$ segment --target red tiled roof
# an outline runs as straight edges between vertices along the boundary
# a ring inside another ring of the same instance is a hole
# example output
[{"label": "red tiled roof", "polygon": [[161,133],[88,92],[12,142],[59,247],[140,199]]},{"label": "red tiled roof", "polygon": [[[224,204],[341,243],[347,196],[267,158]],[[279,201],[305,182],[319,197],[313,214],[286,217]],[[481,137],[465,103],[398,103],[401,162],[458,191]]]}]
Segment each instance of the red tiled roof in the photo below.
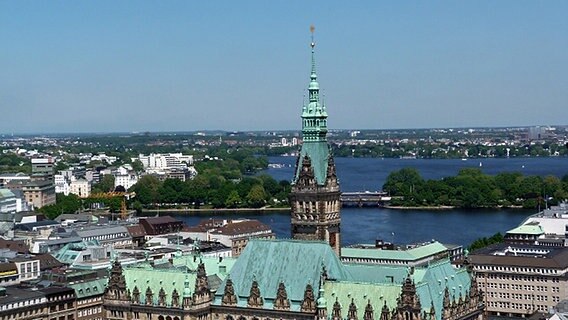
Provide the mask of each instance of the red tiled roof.
[{"label": "red tiled roof", "polygon": [[51,254],[47,253],[45,254],[41,254],[36,256],[36,258],[40,260],[40,270],[45,270],[62,267],[64,265],[56,259],[51,255]]},{"label": "red tiled roof", "polygon": [[264,224],[257,220],[244,220],[246,221],[234,222],[228,223],[228,224],[213,231],[212,233],[228,235],[237,235],[250,233],[257,232],[267,231],[271,231],[271,229],[268,225]]},{"label": "red tiled roof", "polygon": [[145,230],[141,225],[137,224],[135,225],[127,226],[127,229],[129,233],[132,237],[141,237],[146,235],[146,231]]},{"label": "red tiled roof", "polygon": [[175,223],[182,222],[170,216],[160,216],[158,217],[154,217],[142,218],[149,224],[151,225],[160,224]]},{"label": "red tiled roof", "polygon": [[28,253],[29,249],[26,244],[23,240],[7,240],[0,238],[0,248],[5,249],[10,249],[11,251],[15,251],[19,253]]}]

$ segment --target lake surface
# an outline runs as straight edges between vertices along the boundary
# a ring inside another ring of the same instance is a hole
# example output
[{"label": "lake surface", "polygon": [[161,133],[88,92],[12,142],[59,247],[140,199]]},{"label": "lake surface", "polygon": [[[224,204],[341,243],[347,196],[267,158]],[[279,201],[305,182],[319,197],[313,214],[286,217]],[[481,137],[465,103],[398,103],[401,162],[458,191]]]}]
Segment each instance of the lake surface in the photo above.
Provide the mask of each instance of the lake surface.
[{"label": "lake surface", "polygon": [[[399,244],[406,244],[428,241],[434,239],[441,242],[467,246],[477,238],[490,236],[498,232],[503,233],[517,226],[529,215],[536,212],[525,210],[495,210],[491,209],[471,210],[458,209],[441,211],[435,210],[396,210],[380,208],[343,208],[341,212],[341,227],[342,245],[361,243],[373,243],[377,239],[381,239]],[[380,190],[390,172],[407,167],[415,167],[425,179],[436,179],[456,175],[460,169],[471,167],[480,168],[484,173],[493,175],[502,172],[520,172],[526,175],[555,175],[561,177],[568,173],[568,158],[520,158],[498,159],[469,159],[465,161],[458,159],[443,160],[433,159],[391,159],[369,158],[336,158],[335,160],[342,191]],[[290,215],[285,213],[253,214],[240,214],[176,216],[190,225],[195,225],[203,219],[210,218],[232,219],[237,218],[257,219],[271,226],[278,238],[290,238]],[[269,157],[270,163],[283,164],[284,168],[271,168],[265,171],[278,180],[292,180],[296,157]]]},{"label": "lake surface", "polygon": [[[540,158],[536,157],[528,158],[503,158],[469,159],[465,160],[457,159],[419,159],[367,158],[335,158],[337,173],[342,191],[375,191],[381,189],[388,175],[393,171],[408,167],[416,168],[424,179],[438,179],[455,175],[463,168],[480,168],[483,173],[493,175],[504,172],[519,172],[525,175],[537,175],[541,176],[554,175],[560,178],[568,173],[568,157],[558,157]],[[269,162],[273,164],[284,164],[284,168],[270,168],[264,171],[278,180],[291,180],[293,176],[296,157],[284,157],[269,157]]]},{"label": "lake surface", "polygon": [[[396,210],[380,208],[342,208],[341,213],[341,228],[342,246],[359,243],[373,243],[377,239],[381,239],[399,244],[407,244],[428,241],[434,239],[444,243],[468,245],[476,239],[482,237],[488,237],[498,232],[502,233],[515,227],[533,212],[524,210],[478,210],[474,211],[460,210],[431,211],[421,210]],[[220,219],[230,219],[241,218],[256,219],[271,226],[278,238],[290,238],[291,234],[289,213],[245,214],[226,214],[213,216],[205,214],[188,216],[183,214],[175,217],[184,221],[189,225],[196,225],[203,219],[211,218]]]}]

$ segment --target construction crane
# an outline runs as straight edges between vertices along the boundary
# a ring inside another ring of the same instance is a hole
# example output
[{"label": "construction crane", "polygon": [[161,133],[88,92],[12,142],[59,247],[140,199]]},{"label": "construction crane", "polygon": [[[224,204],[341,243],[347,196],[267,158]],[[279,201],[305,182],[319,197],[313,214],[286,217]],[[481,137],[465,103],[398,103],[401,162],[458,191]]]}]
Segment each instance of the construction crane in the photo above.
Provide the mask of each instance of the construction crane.
[{"label": "construction crane", "polygon": [[126,220],[128,217],[128,212],[126,204],[126,201],[136,196],[135,192],[124,192],[114,191],[112,192],[104,192],[94,193],[88,196],[87,199],[104,199],[121,198],[121,207],[120,216],[122,220]]}]

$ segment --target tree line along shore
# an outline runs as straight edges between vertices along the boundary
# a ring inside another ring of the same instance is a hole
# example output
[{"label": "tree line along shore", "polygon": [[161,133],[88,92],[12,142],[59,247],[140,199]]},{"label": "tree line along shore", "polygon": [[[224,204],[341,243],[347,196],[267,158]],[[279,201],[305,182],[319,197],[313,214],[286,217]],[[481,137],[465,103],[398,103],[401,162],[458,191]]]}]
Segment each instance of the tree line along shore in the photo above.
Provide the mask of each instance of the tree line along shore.
[{"label": "tree line along shore", "polygon": [[[485,208],[517,208],[534,209],[556,204],[568,198],[568,174],[561,178],[554,176],[525,176],[520,173],[501,173],[494,176],[484,174],[477,168],[462,169],[457,175],[436,180],[424,180],[417,170],[411,167],[392,172],[388,177],[383,187],[393,198],[385,207],[392,209],[423,210],[444,210],[458,208],[468,209]],[[245,174],[237,179],[227,177],[222,166],[207,164],[198,176],[191,180],[183,181],[172,179],[161,181],[150,175],[142,177],[129,191],[136,192],[136,197],[129,201],[128,207],[140,213],[145,212],[186,212],[190,213],[243,212],[257,213],[268,212],[285,212],[290,210],[288,199],[291,188],[289,181],[278,181],[267,175],[250,176]],[[54,218],[63,213],[72,213],[88,208],[93,203],[102,203],[112,212],[120,211],[120,199],[81,199],[74,195],[65,196],[57,194],[57,204],[40,208],[50,218]],[[106,176],[94,189],[112,188],[112,183]]]},{"label": "tree line along shore", "polygon": [[547,205],[553,205],[568,199],[568,174],[561,178],[551,175],[543,177],[537,176],[525,176],[520,173],[512,172],[501,173],[493,176],[482,173],[480,169],[474,168],[467,168],[460,170],[456,176],[448,177],[437,180],[424,180],[415,168],[405,168],[389,174],[383,187],[384,191],[389,193],[392,199],[389,205],[393,208],[411,208],[415,209],[424,208],[462,208],[466,209],[485,208],[518,208],[533,209]]}]

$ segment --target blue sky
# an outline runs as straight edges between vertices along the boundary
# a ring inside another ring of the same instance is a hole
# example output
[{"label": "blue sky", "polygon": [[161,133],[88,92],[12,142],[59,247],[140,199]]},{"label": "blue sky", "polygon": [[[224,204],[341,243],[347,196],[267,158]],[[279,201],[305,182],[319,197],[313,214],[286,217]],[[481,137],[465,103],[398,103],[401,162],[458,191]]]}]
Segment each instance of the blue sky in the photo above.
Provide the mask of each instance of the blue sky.
[{"label": "blue sky", "polygon": [[235,130],[268,130],[299,129],[302,99],[309,80],[310,56],[310,23],[316,26],[316,55],[320,85],[324,91],[331,129],[368,129],[537,125],[542,124],[567,124],[568,92],[568,1],[193,1],[0,1],[0,133],[46,132],[187,131],[208,129]]}]

